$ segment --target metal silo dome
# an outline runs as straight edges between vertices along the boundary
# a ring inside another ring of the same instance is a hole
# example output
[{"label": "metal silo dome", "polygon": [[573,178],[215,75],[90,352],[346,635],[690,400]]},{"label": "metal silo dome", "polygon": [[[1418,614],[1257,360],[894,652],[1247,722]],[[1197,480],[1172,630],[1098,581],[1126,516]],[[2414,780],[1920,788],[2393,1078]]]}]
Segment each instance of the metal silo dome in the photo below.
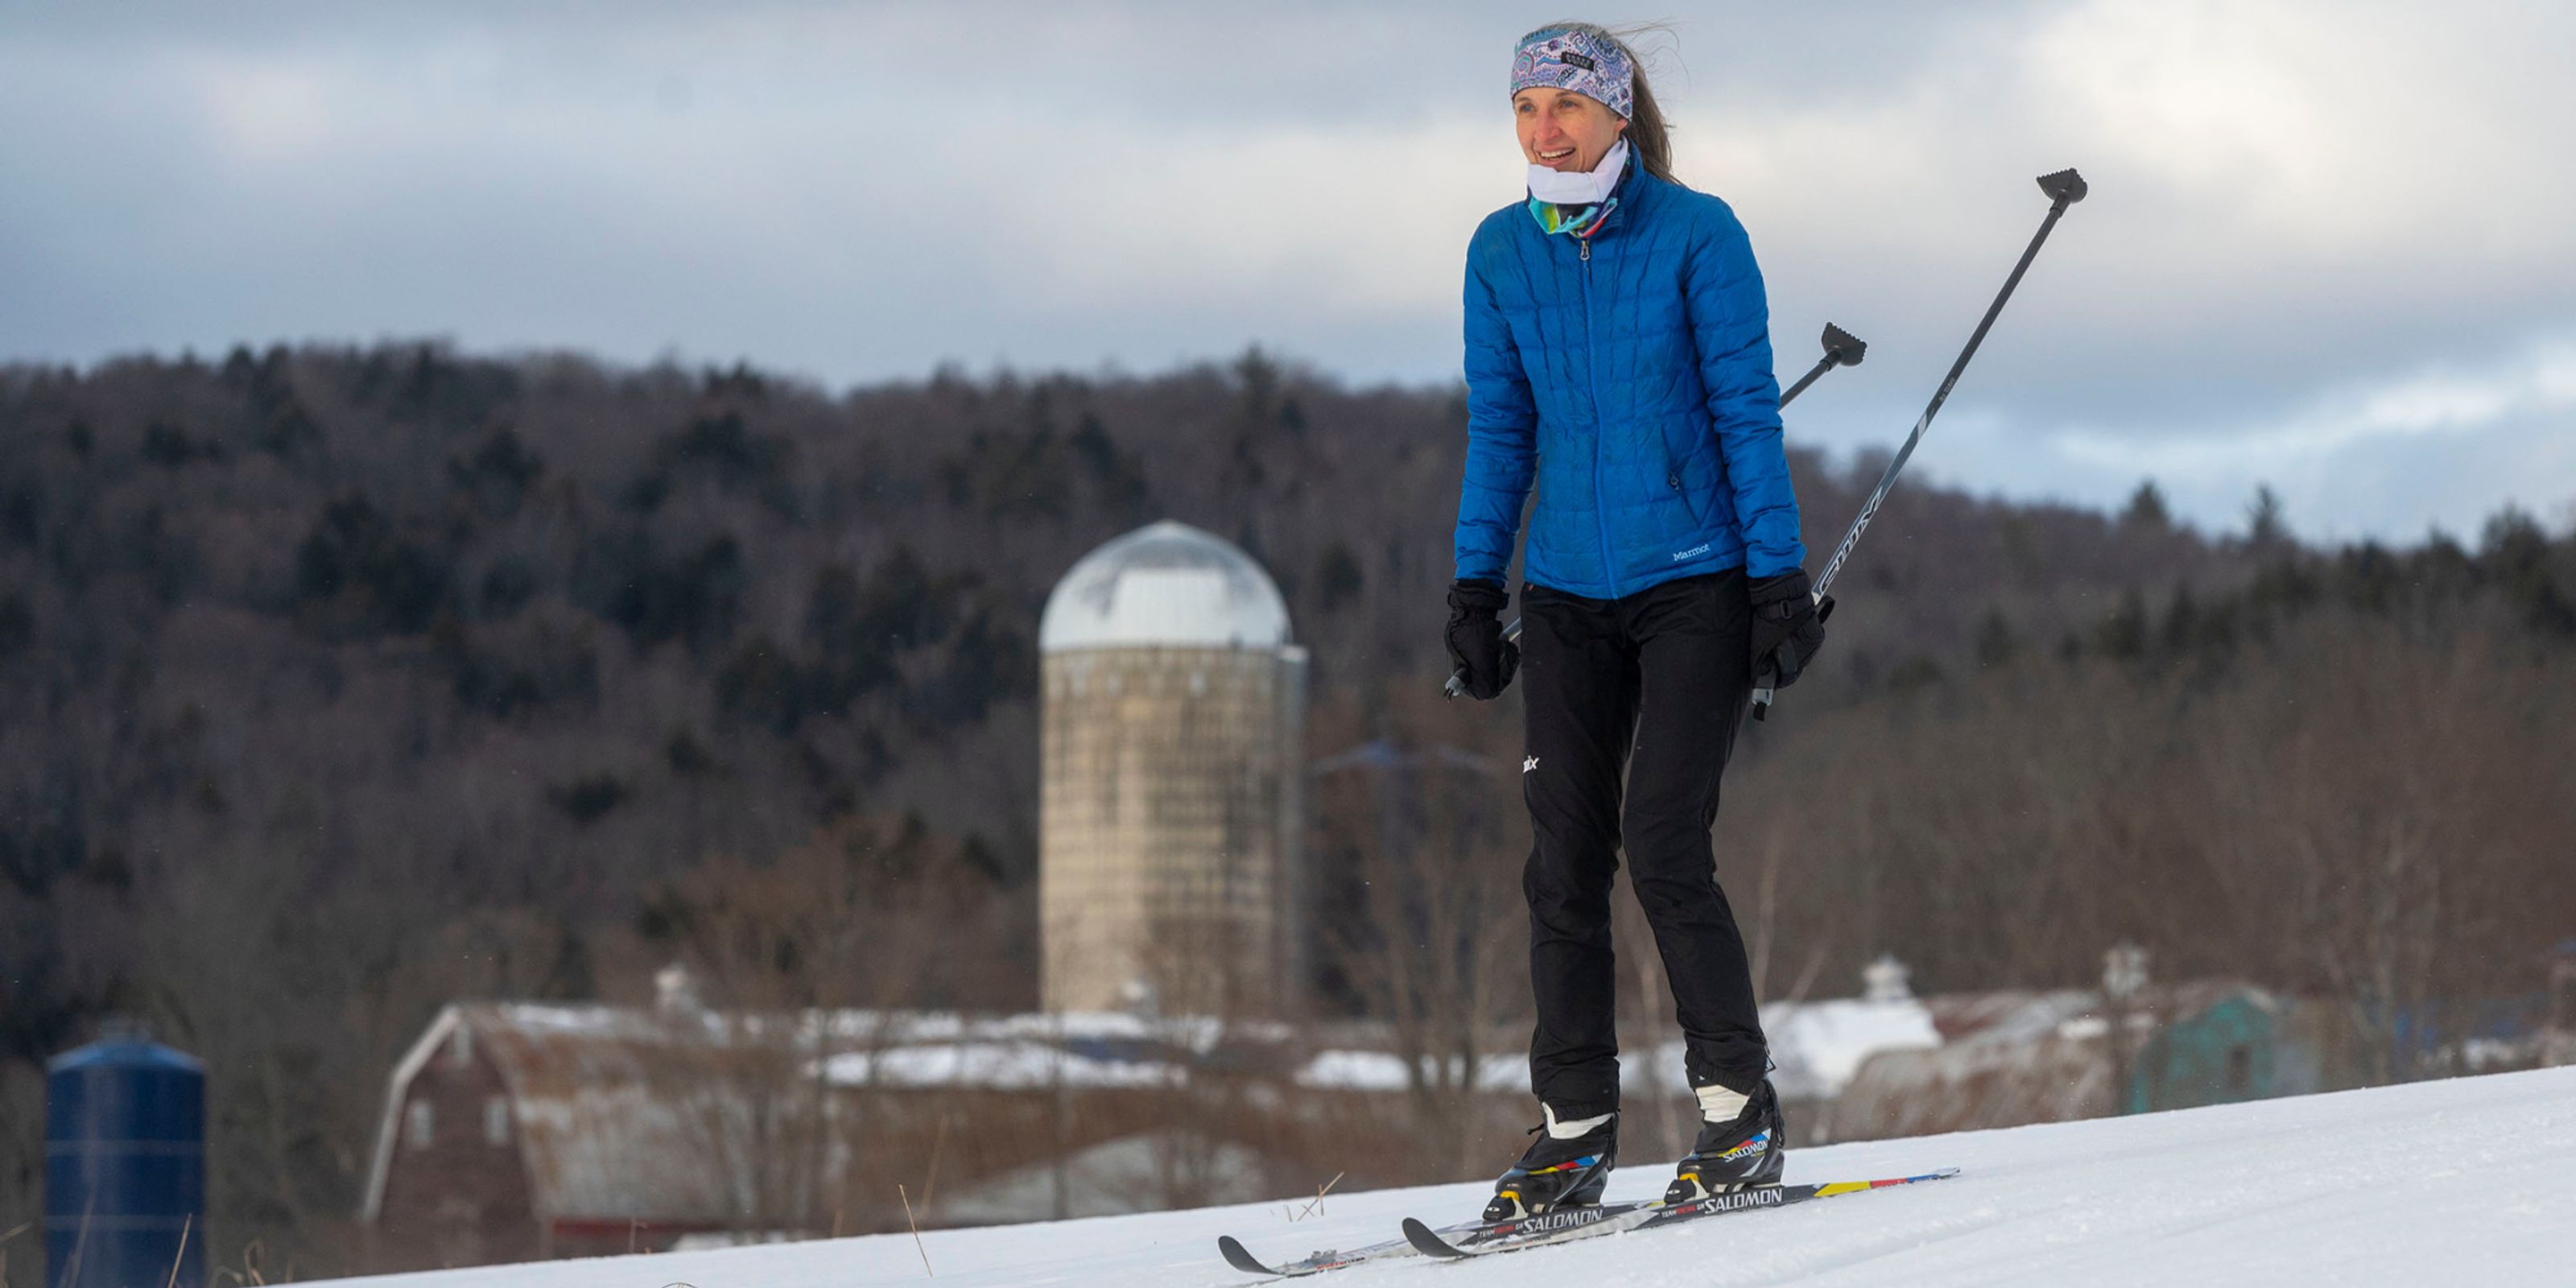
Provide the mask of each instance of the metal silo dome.
[{"label": "metal silo dome", "polygon": [[1106,542],[1076,563],[1057,584],[1044,609],[1038,634],[1041,652],[1133,646],[1229,647],[1275,649],[1289,644],[1287,608],[1274,583],[1257,562],[1231,543],[1202,530],[1167,519]]}]

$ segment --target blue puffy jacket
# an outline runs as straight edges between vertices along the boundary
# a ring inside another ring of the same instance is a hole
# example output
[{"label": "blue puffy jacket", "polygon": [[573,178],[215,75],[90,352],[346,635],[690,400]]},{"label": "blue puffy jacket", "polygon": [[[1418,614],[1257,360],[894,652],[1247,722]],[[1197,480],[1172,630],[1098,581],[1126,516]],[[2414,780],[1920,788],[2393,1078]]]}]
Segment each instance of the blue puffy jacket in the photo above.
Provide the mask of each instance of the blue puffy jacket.
[{"label": "blue puffy jacket", "polygon": [[1523,574],[1528,582],[1591,598],[1621,598],[1666,580],[1743,566],[1755,579],[1797,569],[1804,561],[1797,506],[1786,467],[1763,289],[1746,234],[1724,201],[1650,175],[1632,161],[1616,192],[1618,203],[1591,241],[1543,233],[1524,204],[1506,207],[1483,220],[1469,247],[1464,297],[1469,442],[1455,538],[1456,576],[1502,581],[1533,482],[1538,486]]}]

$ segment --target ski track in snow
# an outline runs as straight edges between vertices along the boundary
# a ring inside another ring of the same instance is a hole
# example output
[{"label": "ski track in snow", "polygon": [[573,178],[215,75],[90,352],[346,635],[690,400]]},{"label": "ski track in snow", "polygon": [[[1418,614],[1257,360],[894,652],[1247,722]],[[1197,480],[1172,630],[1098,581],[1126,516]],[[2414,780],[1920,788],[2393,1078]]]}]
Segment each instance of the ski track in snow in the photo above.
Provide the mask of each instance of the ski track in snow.
[{"label": "ski track in snow", "polygon": [[[1411,1257],[1335,1272],[1315,1282],[1337,1288],[1598,1284],[1702,1288],[1719,1285],[2260,1284],[2576,1284],[2576,1069],[2559,1069],[2085,1122],[1791,1151],[1787,1181],[1860,1180],[1962,1166],[1958,1179],[1443,1265]],[[382,1288],[852,1288],[870,1285],[1239,1285],[1266,1282],[1227,1268],[1213,1245],[1226,1232],[1271,1262],[1392,1239],[1403,1215],[1442,1225],[1480,1208],[1490,1185],[1478,1183],[1332,1196],[1318,1215],[1290,1223],[1280,1203],[924,1234],[933,1280],[910,1234],[391,1276],[346,1283]],[[1609,1198],[1654,1197],[1671,1168],[1631,1163],[1613,1181]]]}]

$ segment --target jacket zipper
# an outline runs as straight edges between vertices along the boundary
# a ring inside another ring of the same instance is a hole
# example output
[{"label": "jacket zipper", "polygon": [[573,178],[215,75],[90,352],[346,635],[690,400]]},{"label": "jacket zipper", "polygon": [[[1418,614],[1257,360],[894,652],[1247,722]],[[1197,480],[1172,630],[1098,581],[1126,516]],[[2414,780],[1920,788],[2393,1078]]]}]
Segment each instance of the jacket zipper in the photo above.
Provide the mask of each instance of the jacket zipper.
[{"label": "jacket zipper", "polygon": [[1591,244],[1589,237],[1579,238],[1580,283],[1584,308],[1587,360],[1587,387],[1592,399],[1594,418],[1593,470],[1596,522],[1611,599],[1622,598],[1616,551],[1609,531],[1601,477],[1602,447],[1606,421],[1598,394],[1596,326],[1589,273]]}]

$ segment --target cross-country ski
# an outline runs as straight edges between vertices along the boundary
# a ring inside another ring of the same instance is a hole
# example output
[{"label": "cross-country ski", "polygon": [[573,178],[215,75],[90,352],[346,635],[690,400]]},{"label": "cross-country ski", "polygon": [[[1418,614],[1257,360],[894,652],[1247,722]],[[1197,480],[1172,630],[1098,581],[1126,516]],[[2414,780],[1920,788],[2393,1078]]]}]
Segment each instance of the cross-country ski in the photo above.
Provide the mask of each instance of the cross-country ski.
[{"label": "cross-country ski", "polygon": [[1949,1168],[1914,1176],[1866,1181],[1761,1186],[1703,1196],[1678,1203],[1655,1202],[1570,1208],[1484,1225],[1463,1235],[1435,1230],[1408,1216],[1403,1223],[1405,1238],[1415,1249],[1434,1258],[1452,1260],[1552,1245],[1608,1235],[1660,1229],[1717,1216],[1758,1211],[1954,1177],[1960,1169]]},{"label": "cross-country ski", "polygon": [[1402,1237],[1346,1250],[1322,1249],[1292,1261],[1264,1264],[1231,1234],[1218,1238],[1220,1252],[1229,1265],[1246,1273],[1279,1278],[1302,1277],[1393,1257],[1421,1254],[1437,1259],[1461,1259],[1619,1233],[1663,1228],[1712,1216],[1772,1208],[1957,1176],[1960,1169],[1950,1168],[1915,1176],[1869,1181],[1763,1186],[1672,1203],[1659,1200],[1590,1205],[1494,1222],[1474,1222],[1433,1229],[1410,1215],[1402,1220]]}]

